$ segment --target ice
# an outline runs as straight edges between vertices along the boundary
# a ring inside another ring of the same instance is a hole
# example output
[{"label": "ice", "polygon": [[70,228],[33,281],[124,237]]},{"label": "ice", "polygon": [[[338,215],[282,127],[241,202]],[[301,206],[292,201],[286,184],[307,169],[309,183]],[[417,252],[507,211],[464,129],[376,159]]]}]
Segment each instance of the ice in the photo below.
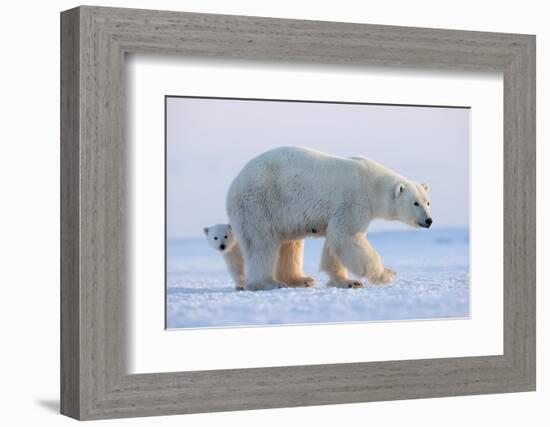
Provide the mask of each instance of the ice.
[{"label": "ice", "polygon": [[306,274],[316,278],[316,286],[312,289],[279,289],[270,291],[236,292],[221,255],[208,246],[204,238],[167,241],[167,328],[225,327],[271,325],[429,319],[469,317],[469,241],[467,228],[433,228],[428,230],[393,231],[370,233],[369,240],[379,253],[385,265],[397,272],[396,280],[388,285],[368,285],[365,279],[363,289],[339,289],[326,287],[327,276],[317,271],[323,242],[322,238],[306,239],[304,269]]}]

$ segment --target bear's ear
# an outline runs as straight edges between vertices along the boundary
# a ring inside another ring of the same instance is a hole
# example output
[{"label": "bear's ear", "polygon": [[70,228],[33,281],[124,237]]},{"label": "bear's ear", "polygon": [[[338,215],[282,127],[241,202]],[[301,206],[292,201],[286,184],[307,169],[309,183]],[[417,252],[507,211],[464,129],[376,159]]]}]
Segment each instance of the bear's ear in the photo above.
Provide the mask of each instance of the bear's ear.
[{"label": "bear's ear", "polygon": [[204,234],[207,235],[208,235],[209,228],[208,227],[204,227],[203,230]]},{"label": "bear's ear", "polygon": [[421,184],[422,188],[426,191],[424,192],[428,192],[430,187],[431,186],[427,183],[423,183]]},{"label": "bear's ear", "polygon": [[405,188],[403,183],[397,183],[394,190],[394,199],[396,199],[403,193]]},{"label": "bear's ear", "polygon": [[231,225],[229,224],[228,224],[228,229],[232,230],[231,229]]}]

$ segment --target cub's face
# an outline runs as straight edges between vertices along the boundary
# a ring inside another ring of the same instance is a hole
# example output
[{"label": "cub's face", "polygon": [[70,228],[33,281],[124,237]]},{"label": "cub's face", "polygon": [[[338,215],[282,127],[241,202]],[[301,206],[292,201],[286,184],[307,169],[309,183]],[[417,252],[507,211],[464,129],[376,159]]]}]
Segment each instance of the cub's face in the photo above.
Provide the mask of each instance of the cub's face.
[{"label": "cub's face", "polygon": [[212,226],[206,227],[205,226],[203,230],[209,244],[213,248],[221,252],[226,251],[230,249],[234,246],[235,242],[231,228],[230,224],[217,224]]},{"label": "cub's face", "polygon": [[414,227],[418,227],[429,228],[433,223],[430,213],[430,201],[428,196],[429,184],[420,184],[416,182],[398,182],[395,187],[393,197],[395,218]]}]

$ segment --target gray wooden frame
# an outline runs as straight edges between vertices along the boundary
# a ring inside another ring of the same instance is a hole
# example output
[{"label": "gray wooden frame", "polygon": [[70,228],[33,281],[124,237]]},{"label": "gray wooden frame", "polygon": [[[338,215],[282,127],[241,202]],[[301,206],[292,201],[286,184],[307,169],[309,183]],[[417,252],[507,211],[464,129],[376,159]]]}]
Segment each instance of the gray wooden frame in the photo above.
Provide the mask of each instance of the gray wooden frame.
[{"label": "gray wooden frame", "polygon": [[[535,36],[526,35],[370,25],[94,7],[84,6],[61,13],[61,413],[79,419],[92,419],[299,406],[490,393],[527,391],[535,389]],[[126,251],[124,62],[126,52],[166,53],[199,57],[235,58],[331,64],[409,66],[456,70],[490,70],[504,73],[504,355],[494,356],[358,363],[127,375],[125,368],[126,328],[125,319]]]}]

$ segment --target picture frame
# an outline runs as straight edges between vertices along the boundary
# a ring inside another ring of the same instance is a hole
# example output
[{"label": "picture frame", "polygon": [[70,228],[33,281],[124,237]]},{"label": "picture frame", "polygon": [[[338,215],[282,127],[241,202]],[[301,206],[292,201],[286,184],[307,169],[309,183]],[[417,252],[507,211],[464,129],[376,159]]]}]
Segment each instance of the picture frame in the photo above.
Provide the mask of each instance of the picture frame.
[{"label": "picture frame", "polygon": [[[528,391],[536,390],[535,193],[535,36],[527,35],[281,19],[83,6],[61,13],[61,413],[80,420],[319,405],[388,400]],[[504,86],[504,304],[503,308],[504,348],[503,355],[431,359],[142,374],[127,374],[127,339],[126,304],[127,264],[125,120],[124,101],[124,60],[127,53],[173,54],[197,57],[272,60],[348,66],[372,65],[455,70],[479,70],[503,72]]]}]

